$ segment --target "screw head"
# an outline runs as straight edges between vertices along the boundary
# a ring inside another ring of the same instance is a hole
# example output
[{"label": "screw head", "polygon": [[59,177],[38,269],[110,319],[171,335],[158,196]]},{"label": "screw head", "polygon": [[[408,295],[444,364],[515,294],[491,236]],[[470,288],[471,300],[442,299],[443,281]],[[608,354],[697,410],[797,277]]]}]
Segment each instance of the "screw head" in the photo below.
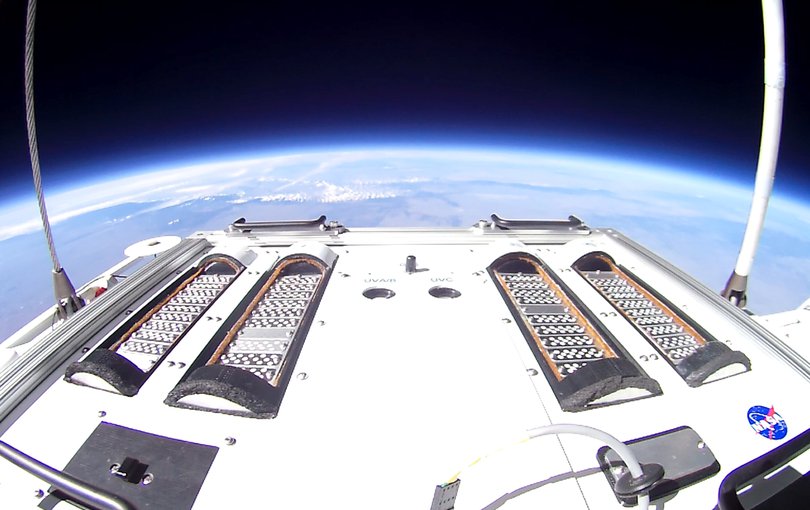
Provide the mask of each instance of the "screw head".
[{"label": "screw head", "polygon": [[297,379],[301,380],[305,380],[308,378],[308,374],[305,372],[301,372],[296,375]]},{"label": "screw head", "polygon": [[44,497],[45,493],[42,489],[36,489],[34,492],[34,497],[39,499],[40,498]]},{"label": "screw head", "polygon": [[110,466],[110,473],[114,474],[117,473],[120,467],[120,464],[116,463]]},{"label": "screw head", "polygon": [[503,318],[501,319],[503,323],[507,324],[512,322],[512,320],[508,318]]},{"label": "screw head", "polygon": [[225,444],[231,446],[229,445],[233,445],[236,443],[236,439],[232,437],[226,437],[224,440]]},{"label": "screw head", "polygon": [[147,485],[153,482],[154,480],[154,475],[150,473],[146,473],[143,477],[141,481],[142,485]]},{"label": "screw head", "polygon": [[534,376],[538,375],[538,370],[534,368],[530,368],[526,370],[526,371],[529,376]]},{"label": "screw head", "polygon": [[105,417],[107,415],[106,411],[102,410],[100,411],[97,412],[98,417]]}]

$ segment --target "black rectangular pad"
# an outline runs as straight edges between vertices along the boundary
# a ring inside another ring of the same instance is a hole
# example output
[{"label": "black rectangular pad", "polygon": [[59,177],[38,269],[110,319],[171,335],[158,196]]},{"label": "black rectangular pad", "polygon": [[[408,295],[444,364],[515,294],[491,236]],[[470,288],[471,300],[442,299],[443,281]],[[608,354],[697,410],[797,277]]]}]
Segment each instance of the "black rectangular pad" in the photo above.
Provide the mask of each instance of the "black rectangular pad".
[{"label": "black rectangular pad", "polygon": [[[108,423],[101,422],[65,467],[64,471],[96,487],[120,496],[138,508],[154,510],[162,509],[175,510],[191,508],[218,451],[217,447],[188,442],[156,435]],[[147,466],[145,472],[151,476],[150,483],[130,483],[126,479],[111,472],[111,466],[122,463],[128,456]]]}]

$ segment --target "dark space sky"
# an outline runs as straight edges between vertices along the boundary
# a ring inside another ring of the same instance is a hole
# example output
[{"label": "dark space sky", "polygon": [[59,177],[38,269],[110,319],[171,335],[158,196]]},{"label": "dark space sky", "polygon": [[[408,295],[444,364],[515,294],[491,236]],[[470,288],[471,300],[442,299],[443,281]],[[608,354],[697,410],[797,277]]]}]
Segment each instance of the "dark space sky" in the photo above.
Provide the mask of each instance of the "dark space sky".
[{"label": "dark space sky", "polygon": [[[755,1],[716,1],[488,2],[483,5],[451,2],[385,2],[345,5],[341,2],[62,1],[39,0],[36,37],[36,107],[45,184],[100,177],[97,172],[248,150],[271,150],[319,144],[430,143],[509,145],[543,149],[563,148],[701,166],[752,183],[761,121],[763,48],[760,4]],[[25,1],[0,0],[0,165],[4,198],[30,187],[23,99],[23,49]],[[803,174],[810,162],[810,45],[805,2],[795,0],[785,3],[788,39],[788,71],[784,129],[778,180],[780,189],[801,193],[810,181]]]}]

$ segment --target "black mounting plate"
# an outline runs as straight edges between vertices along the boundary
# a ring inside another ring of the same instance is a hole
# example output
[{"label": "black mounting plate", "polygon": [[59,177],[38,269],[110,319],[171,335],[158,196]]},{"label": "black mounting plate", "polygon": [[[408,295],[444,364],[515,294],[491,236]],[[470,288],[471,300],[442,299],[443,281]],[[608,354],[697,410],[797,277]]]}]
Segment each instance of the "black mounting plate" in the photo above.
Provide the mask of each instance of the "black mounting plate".
[{"label": "black mounting plate", "polygon": [[[635,455],[641,464],[656,463],[664,467],[664,478],[654,485],[649,493],[651,500],[656,500],[674,493],[685,487],[710,477],[720,471],[720,465],[710,449],[696,432],[688,426],[681,427],[625,442]],[[628,471],[626,465],[611,448],[604,446],[596,452],[599,464],[613,490],[619,477]],[[623,506],[637,506],[637,496],[616,496]]]}]

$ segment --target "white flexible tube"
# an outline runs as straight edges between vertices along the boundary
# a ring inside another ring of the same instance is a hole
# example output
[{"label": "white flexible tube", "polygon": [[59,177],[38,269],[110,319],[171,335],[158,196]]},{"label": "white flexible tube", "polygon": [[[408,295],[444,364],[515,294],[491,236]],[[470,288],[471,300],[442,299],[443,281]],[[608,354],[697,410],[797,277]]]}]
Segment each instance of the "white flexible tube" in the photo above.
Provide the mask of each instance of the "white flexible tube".
[{"label": "white flexible tube", "polygon": [[[630,448],[613,436],[601,430],[585,426],[573,424],[550,424],[552,425],[542,426],[528,430],[529,437],[534,438],[548,435],[565,434],[583,435],[605,443],[617,453],[622,460],[627,466],[632,476],[637,478],[643,475],[641,466]],[[638,507],[642,510],[648,510],[650,501],[648,493],[638,496]]]},{"label": "white flexible tube", "polygon": [[781,0],[762,0],[765,51],[764,74],[765,90],[761,139],[754,191],[746,229],[735,268],[735,274],[746,278],[750,273],[764,222],[768,203],[772,190],[780,140],[785,82],[785,51],[783,6]]}]

